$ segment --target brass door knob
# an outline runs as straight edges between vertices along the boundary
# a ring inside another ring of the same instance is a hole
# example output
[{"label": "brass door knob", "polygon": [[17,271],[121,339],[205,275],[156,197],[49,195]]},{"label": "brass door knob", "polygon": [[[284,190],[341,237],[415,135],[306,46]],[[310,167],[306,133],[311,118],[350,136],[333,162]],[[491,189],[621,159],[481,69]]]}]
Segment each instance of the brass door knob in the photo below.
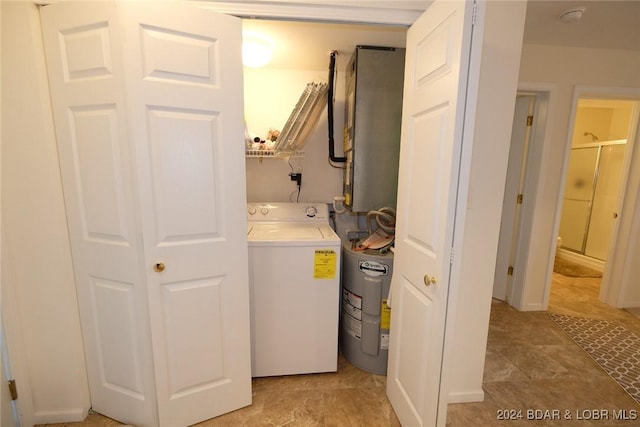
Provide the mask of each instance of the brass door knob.
[{"label": "brass door knob", "polygon": [[434,276],[425,275],[424,278],[424,283],[427,287],[428,286],[435,284],[437,282],[437,278]]},{"label": "brass door knob", "polygon": [[163,272],[165,268],[165,267],[164,263],[158,263],[154,264],[153,268],[155,272]]}]

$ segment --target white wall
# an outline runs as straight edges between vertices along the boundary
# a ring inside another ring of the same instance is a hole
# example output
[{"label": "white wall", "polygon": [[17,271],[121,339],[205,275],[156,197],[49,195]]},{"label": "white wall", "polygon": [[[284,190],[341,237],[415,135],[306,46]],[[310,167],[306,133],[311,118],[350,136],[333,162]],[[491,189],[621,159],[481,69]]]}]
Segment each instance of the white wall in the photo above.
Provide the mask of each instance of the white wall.
[{"label": "white wall", "polygon": [[2,279],[3,307],[15,375],[21,397],[20,404],[23,411],[32,409],[32,413],[25,413],[24,424],[83,419],[89,407],[89,397],[72,266],[50,105],[38,11],[33,2],[2,2],[2,210],[3,230]]},{"label": "white wall", "polygon": [[640,307],[640,287],[637,278],[640,277],[640,265],[637,261],[640,254],[640,193],[636,197],[635,214],[630,236],[632,236],[628,248],[625,260],[627,261],[623,280],[630,284],[622,289],[621,302],[618,306],[625,307]]},{"label": "white wall", "polygon": [[476,113],[472,123],[465,125],[465,133],[473,132],[473,147],[470,160],[469,188],[462,251],[456,244],[454,257],[461,257],[462,268],[459,287],[449,298],[455,313],[446,326],[454,331],[447,371],[450,377],[449,390],[449,403],[482,401],[484,394],[482,387],[487,338],[504,190],[517,86],[517,79],[526,7],[526,3],[522,1],[507,2],[487,2],[486,18],[483,26],[482,61],[478,68],[471,70],[470,88],[480,88],[476,95],[470,90],[470,97],[475,97]]},{"label": "white wall", "polygon": [[598,137],[600,141],[607,141],[614,138],[609,138],[613,109],[609,108],[579,107],[576,115],[572,141],[572,146],[577,146],[583,144],[593,143],[594,141],[591,135],[585,135],[585,133],[592,133]]},{"label": "white wall", "polygon": [[632,116],[633,105],[628,105],[628,107],[626,106],[613,109],[611,124],[609,131],[609,139],[614,140],[622,139],[626,138],[629,128],[629,121]]},{"label": "white wall", "polygon": [[584,133],[594,133],[598,138],[598,142],[603,142],[624,139],[626,139],[629,129],[629,123],[631,116],[634,103],[630,101],[619,101],[614,104],[604,103],[599,107],[595,101],[590,101],[586,107],[584,102],[579,102],[573,132],[572,147],[576,147],[584,144],[591,144],[594,142],[592,136]]},{"label": "white wall", "polygon": [[[547,288],[550,282],[553,256],[556,239],[556,212],[562,189],[562,174],[567,141],[572,137],[569,125],[572,109],[574,89],[577,86],[603,86],[640,88],[640,54],[632,51],[528,45],[523,45],[519,82],[523,85],[538,84],[547,85],[552,88],[550,100],[550,109],[554,114],[548,118],[549,136],[544,144],[541,164],[542,168],[539,179],[532,224],[533,231],[529,247],[529,257],[526,267],[527,274],[523,286],[522,299],[512,302],[520,310],[540,310],[546,307]],[[640,257],[640,251],[635,258]]]},{"label": "white wall", "polygon": [[[306,84],[311,81],[327,82],[329,57],[327,52],[327,70],[244,69],[245,120],[251,134],[265,138],[269,128],[282,129]],[[342,170],[330,166],[328,162],[328,138],[327,113],[326,108],[317,126],[304,148],[305,153],[303,159],[292,159],[291,163],[296,173],[302,171],[302,186],[299,201],[314,202],[331,202],[334,196],[342,195]],[[296,201],[297,186],[289,177],[291,168],[286,159],[261,158],[248,158],[246,163],[247,183],[247,198],[249,202],[273,202]],[[336,80],[334,116],[334,134],[336,155],[342,155],[342,132],[344,120],[344,73],[338,73]],[[348,57],[340,60],[347,61]]]}]

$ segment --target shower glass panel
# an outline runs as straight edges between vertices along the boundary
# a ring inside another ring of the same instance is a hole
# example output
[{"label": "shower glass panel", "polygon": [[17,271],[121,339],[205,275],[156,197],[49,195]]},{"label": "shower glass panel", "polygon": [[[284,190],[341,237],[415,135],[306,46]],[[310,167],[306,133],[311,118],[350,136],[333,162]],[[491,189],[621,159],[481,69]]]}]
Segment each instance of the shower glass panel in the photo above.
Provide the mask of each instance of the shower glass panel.
[{"label": "shower glass panel", "polygon": [[610,237],[614,223],[613,213],[616,205],[619,190],[626,144],[602,146],[598,167],[598,174],[587,235],[585,255],[603,260],[606,258]]},{"label": "shower glass panel", "polygon": [[572,149],[570,158],[559,234],[563,239],[563,248],[570,250],[605,261],[614,220],[613,215],[615,208],[619,189],[626,144],[617,141]]},{"label": "shower glass panel", "polygon": [[588,225],[594,186],[599,147],[591,148],[572,148],[565,190],[563,210],[560,227],[560,235],[563,239],[563,247],[582,253],[584,249],[585,237]]}]

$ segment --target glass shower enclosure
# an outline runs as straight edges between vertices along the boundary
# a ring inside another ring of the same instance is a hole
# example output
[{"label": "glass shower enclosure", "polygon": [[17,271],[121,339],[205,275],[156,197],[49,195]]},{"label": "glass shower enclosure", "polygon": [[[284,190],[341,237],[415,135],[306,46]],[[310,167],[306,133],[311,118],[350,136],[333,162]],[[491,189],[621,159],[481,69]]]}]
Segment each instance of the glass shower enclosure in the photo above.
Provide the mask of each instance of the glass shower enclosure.
[{"label": "glass shower enclosure", "polygon": [[563,240],[562,248],[587,256],[605,261],[616,214],[615,209],[621,181],[626,144],[626,140],[616,140],[583,145],[572,149],[570,158],[564,197],[564,201],[559,234]]}]

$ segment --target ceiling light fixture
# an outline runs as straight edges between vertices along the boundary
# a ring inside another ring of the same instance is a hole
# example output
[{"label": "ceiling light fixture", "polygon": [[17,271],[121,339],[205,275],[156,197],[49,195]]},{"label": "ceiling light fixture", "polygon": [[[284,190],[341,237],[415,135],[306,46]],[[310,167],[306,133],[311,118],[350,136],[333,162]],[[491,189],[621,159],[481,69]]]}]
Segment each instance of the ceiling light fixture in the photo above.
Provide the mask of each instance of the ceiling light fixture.
[{"label": "ceiling light fixture", "polygon": [[585,7],[576,7],[567,10],[560,15],[560,20],[564,23],[575,23],[581,19],[586,9]]},{"label": "ceiling light fixture", "polygon": [[273,54],[271,44],[265,37],[254,35],[244,37],[242,52],[243,56],[243,64],[248,67],[255,68],[263,67],[269,63]]}]

